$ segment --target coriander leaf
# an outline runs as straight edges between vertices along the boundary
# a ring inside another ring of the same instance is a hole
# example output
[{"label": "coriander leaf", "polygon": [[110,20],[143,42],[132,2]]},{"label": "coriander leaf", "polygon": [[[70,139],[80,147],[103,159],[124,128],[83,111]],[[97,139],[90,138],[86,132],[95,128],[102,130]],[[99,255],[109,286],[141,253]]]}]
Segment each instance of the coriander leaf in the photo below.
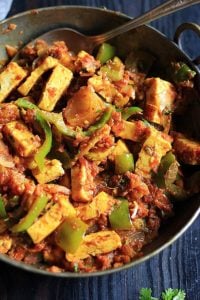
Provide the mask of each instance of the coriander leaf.
[{"label": "coriander leaf", "polygon": [[139,300],[159,300],[156,298],[152,297],[152,290],[149,288],[142,288],[140,291],[140,293]]},{"label": "coriander leaf", "polygon": [[77,263],[74,263],[74,272],[77,273],[79,272],[79,268]]},{"label": "coriander leaf", "polygon": [[164,290],[166,291],[162,293],[162,300],[184,300],[186,295],[184,291],[182,290],[174,289],[168,288],[170,289]]}]

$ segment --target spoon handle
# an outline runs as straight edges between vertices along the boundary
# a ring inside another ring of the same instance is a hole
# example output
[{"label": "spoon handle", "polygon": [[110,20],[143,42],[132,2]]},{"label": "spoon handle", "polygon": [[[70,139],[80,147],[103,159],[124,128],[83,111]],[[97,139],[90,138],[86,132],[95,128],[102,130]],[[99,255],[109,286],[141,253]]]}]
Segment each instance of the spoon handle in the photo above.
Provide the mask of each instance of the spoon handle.
[{"label": "spoon handle", "polygon": [[96,45],[98,45],[116,36],[135,28],[148,23],[161,17],[182,9],[192,5],[200,3],[200,0],[169,0],[160,5],[157,6],[151,10],[148,11],[144,14],[118,27],[103,34],[98,35],[93,37],[90,37]]}]

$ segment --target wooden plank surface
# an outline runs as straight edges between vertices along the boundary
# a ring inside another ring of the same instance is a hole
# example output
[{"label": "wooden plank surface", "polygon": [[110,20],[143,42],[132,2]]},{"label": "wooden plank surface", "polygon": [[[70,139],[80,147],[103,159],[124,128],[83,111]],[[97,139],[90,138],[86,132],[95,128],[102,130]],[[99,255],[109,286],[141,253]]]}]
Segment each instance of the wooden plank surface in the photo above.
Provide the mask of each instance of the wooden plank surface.
[{"label": "wooden plank surface", "polygon": [[[145,287],[151,287],[155,296],[157,296],[165,289],[170,287],[175,288],[182,288],[186,290],[189,300],[200,300],[200,219],[198,219],[178,241],[158,255],[146,262],[128,270],[107,276],[77,280],[73,279],[62,279],[48,278],[36,275],[19,270],[0,262],[0,300],[53,300],[57,299],[62,300],[66,299],[77,300],[137,300],[140,288]],[[102,7],[106,7],[110,9],[120,11],[133,17],[164,1],[156,0],[152,1],[148,0],[65,0],[14,0],[11,10],[10,15],[29,9],[48,6],[59,5],[82,5]],[[172,39],[176,27],[183,22],[190,21],[200,23],[200,5],[197,5],[166,17],[151,24]],[[184,37],[186,51],[193,57],[200,53],[200,41],[195,35],[190,33]]]}]

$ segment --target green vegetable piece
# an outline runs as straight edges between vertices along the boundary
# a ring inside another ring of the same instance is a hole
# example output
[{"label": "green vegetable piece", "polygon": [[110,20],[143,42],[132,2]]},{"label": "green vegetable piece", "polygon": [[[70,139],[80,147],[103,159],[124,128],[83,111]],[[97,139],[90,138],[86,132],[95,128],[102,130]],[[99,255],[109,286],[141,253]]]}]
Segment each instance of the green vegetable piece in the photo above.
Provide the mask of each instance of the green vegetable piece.
[{"label": "green vegetable piece", "polygon": [[120,206],[116,206],[109,216],[109,220],[112,228],[114,229],[125,230],[131,229],[132,225],[132,223],[130,217],[128,201],[126,200],[122,200],[119,205]]},{"label": "green vegetable piece", "polygon": [[155,174],[154,179],[159,188],[165,188],[166,186],[165,179],[165,175],[166,173],[169,169],[172,163],[173,164],[176,160],[176,159],[174,155],[170,150],[161,160],[160,167],[159,165],[158,172]]},{"label": "green vegetable piece", "polygon": [[170,288],[166,290],[162,293],[162,298],[160,299],[165,300],[184,300],[186,296],[185,292],[183,290],[173,289]]},{"label": "green vegetable piece", "polygon": [[14,225],[11,230],[11,231],[15,233],[25,231],[31,226],[43,210],[45,208],[48,201],[48,197],[45,195],[40,195],[42,196],[38,196],[32,204],[32,205],[26,216],[20,220],[18,224]]},{"label": "green vegetable piece", "polygon": [[124,71],[124,65],[121,60],[117,57],[114,57],[114,59],[107,62],[107,64],[101,67],[100,71],[103,73],[105,73],[108,78],[112,81],[118,81],[123,79]]},{"label": "green vegetable piece", "polygon": [[50,125],[48,124],[46,120],[44,120],[42,116],[38,113],[36,113],[36,119],[44,131],[45,135],[45,139],[41,147],[39,148],[34,157],[34,159],[37,164],[40,171],[42,171],[44,164],[45,158],[50,151],[52,146],[52,133]]},{"label": "green vegetable piece", "polygon": [[70,137],[74,137],[76,136],[76,132],[67,126],[66,125],[64,122],[62,115],[62,113],[56,113],[44,111],[42,111],[40,109],[40,113],[45,120],[54,125],[61,134]]},{"label": "green vegetable piece", "polygon": [[75,137],[76,136],[76,132],[67,126],[66,125],[63,120],[62,114],[60,113],[56,113],[44,111],[39,109],[37,106],[26,99],[24,98],[19,98],[16,102],[16,104],[20,107],[25,109],[29,109],[36,110],[38,114],[40,114],[43,119],[50,123],[54,125],[61,134],[71,137]]},{"label": "green vegetable piece", "polygon": [[136,107],[136,106],[134,107],[127,107],[123,109],[122,109],[121,113],[122,117],[122,119],[126,120],[130,118],[131,116],[135,114],[142,113],[143,111],[140,107]]},{"label": "green vegetable piece", "polygon": [[174,77],[174,81],[178,83],[181,82],[192,79],[196,74],[196,72],[190,69],[188,65],[184,63],[180,63],[180,68],[176,71],[175,72]]},{"label": "green vegetable piece", "polygon": [[40,148],[38,150],[34,157],[34,159],[36,162],[40,171],[42,171],[42,170],[44,166],[44,162],[45,158],[50,151],[52,146],[52,133],[50,125],[47,122],[43,117],[40,111],[37,106],[27,100],[23,98],[21,98],[16,101],[16,104],[20,107],[27,109],[32,109],[36,110],[36,121],[39,123],[43,130],[45,134],[45,138],[44,142]]},{"label": "green vegetable piece", "polygon": [[[169,288],[163,292],[161,296],[161,300],[185,300],[186,295],[184,291],[183,290],[173,289]],[[139,300],[159,300],[159,299],[152,296],[152,292],[151,288],[142,288],[140,291]]]},{"label": "green vegetable piece", "polygon": [[29,101],[25,98],[20,98],[15,101],[15,102],[20,108],[29,109],[39,110],[39,108],[34,104]]},{"label": "green vegetable piece", "polygon": [[3,198],[4,197],[0,196],[0,218],[5,219],[7,218],[7,213],[6,212],[4,203]]},{"label": "green vegetable piece", "polygon": [[152,292],[151,288],[142,288],[140,291],[139,300],[159,300],[158,298],[152,297]]},{"label": "green vegetable piece", "polygon": [[100,61],[101,64],[107,63],[106,62],[114,57],[116,51],[115,47],[107,43],[103,43],[100,47],[97,54],[96,59]]},{"label": "green vegetable piece", "polygon": [[116,155],[115,158],[115,173],[118,174],[123,174],[127,172],[128,171],[133,171],[134,169],[134,159],[132,154],[130,153],[123,153],[119,155]]},{"label": "green vegetable piece", "polygon": [[175,162],[176,159],[174,154],[170,151],[162,158],[160,165],[160,167],[163,173],[167,173],[166,172],[169,168],[171,164]]},{"label": "green vegetable piece", "polygon": [[93,125],[90,126],[87,131],[84,132],[84,135],[88,136],[92,135],[95,131],[102,128],[110,119],[113,111],[113,107],[111,106],[109,106],[104,112],[100,119]]},{"label": "green vegetable piece", "polygon": [[82,241],[86,231],[88,227],[81,219],[74,217],[70,217],[72,218],[66,218],[63,223],[59,226],[56,236],[56,242],[60,248],[61,248],[65,251],[71,253],[75,253]]}]

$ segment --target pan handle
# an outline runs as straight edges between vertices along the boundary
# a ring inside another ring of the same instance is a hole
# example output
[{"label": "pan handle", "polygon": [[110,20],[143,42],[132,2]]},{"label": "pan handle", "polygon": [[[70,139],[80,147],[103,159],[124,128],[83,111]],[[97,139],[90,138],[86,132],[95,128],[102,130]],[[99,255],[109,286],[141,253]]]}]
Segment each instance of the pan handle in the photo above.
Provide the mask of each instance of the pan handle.
[{"label": "pan handle", "polygon": [[[183,32],[187,30],[191,30],[194,31],[200,38],[200,25],[199,25],[195,23],[190,22],[186,23],[183,23],[179,26],[178,27],[175,32],[174,37],[174,42],[177,43],[181,50],[183,48],[182,45],[181,36]],[[200,63],[200,55],[194,59],[193,62],[194,64],[199,65]]]}]

